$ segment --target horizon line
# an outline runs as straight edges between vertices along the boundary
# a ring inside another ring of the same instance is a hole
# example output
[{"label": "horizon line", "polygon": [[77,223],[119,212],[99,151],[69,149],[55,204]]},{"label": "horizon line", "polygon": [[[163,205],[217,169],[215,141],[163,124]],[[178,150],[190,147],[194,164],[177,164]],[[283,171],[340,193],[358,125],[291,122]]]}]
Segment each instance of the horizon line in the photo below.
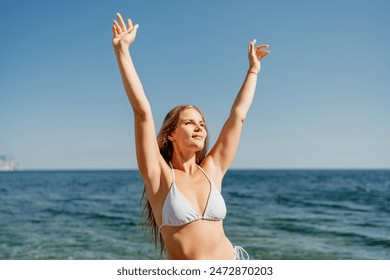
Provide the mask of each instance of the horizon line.
[{"label": "horizon line", "polygon": [[[368,171],[372,170],[373,171],[377,170],[380,171],[390,171],[390,167],[276,167],[249,167],[243,168],[237,167],[239,168],[229,168],[228,171],[244,171],[248,170],[269,171],[311,171],[309,170],[318,171],[328,171],[326,170],[333,171],[331,170],[357,171],[361,170],[362,171],[366,170]],[[139,168],[30,168],[32,169],[8,170],[0,170],[0,173],[25,172],[66,172],[79,171],[83,172],[94,171],[94,172],[99,171],[139,171]]]}]

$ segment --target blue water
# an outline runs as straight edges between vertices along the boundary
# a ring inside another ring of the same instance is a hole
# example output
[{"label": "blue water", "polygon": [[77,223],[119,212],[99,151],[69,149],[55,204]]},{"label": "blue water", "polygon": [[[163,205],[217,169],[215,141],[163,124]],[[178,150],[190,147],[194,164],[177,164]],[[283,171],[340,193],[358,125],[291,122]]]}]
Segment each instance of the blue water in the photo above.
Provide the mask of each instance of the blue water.
[{"label": "blue water", "polygon": [[[228,171],[224,179],[223,194],[229,211],[224,223],[226,235],[232,242],[245,248],[253,259],[390,259],[390,170],[330,171],[256,170],[240,171]],[[14,172],[0,173],[0,259],[159,259],[159,252],[149,242],[142,227],[139,204],[143,183],[137,171],[63,171],[37,172]]]}]

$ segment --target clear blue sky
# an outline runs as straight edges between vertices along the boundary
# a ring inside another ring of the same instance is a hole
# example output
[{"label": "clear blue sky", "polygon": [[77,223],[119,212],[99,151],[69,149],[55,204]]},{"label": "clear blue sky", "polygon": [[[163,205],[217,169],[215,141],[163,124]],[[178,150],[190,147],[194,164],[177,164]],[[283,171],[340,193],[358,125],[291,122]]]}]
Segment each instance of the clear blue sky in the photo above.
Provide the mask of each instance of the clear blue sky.
[{"label": "clear blue sky", "polygon": [[264,59],[255,98],[245,123],[239,150],[231,168],[390,168],[390,1],[184,1],[42,1],[24,1],[2,0],[0,8],[0,154],[12,154],[25,169],[91,169],[136,168],[133,134],[132,112],[124,92],[111,45],[111,24],[117,10],[140,25],[136,42],[132,50],[134,61],[153,109],[157,129],[165,115],[173,106],[185,103],[195,104],[204,111],[209,126],[212,145],[218,134],[247,70],[247,44],[254,38],[270,45],[271,54]]}]

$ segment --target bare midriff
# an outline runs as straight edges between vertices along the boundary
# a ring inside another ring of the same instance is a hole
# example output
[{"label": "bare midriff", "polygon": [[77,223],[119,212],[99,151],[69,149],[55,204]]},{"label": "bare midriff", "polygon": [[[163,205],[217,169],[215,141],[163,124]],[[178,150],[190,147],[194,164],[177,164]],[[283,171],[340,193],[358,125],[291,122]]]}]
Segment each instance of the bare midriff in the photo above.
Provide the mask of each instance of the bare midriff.
[{"label": "bare midriff", "polygon": [[232,260],[234,255],[233,251],[233,247],[231,243],[227,238],[224,233],[222,221],[199,220],[182,226],[164,226],[161,230],[167,250],[167,259],[186,260]]}]

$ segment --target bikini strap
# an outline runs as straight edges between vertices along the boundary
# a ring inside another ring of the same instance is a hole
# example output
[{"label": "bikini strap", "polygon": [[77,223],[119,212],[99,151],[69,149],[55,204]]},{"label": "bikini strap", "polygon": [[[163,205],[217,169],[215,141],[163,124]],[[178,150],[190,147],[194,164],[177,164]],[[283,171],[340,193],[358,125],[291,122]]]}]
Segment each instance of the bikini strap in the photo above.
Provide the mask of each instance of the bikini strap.
[{"label": "bikini strap", "polygon": [[[197,164],[197,166],[202,172],[206,177],[213,186],[214,184],[212,180],[211,180],[203,168],[199,167],[201,166]],[[171,168],[172,172],[172,183],[175,184],[175,175],[173,166],[170,160],[169,163],[169,164]]]},{"label": "bikini strap", "polygon": [[251,259],[249,258],[249,254],[247,253],[245,249],[244,249],[240,246],[234,246],[234,250],[235,260],[247,260]]},{"label": "bikini strap", "polygon": [[213,181],[211,180],[205,171],[206,170],[204,170],[200,167],[201,166],[197,164],[198,167],[203,173],[207,178],[212,185],[214,185]]},{"label": "bikini strap", "polygon": [[172,172],[172,183],[175,184],[175,176],[174,169],[172,165],[171,161],[169,161],[169,164],[171,168]]}]

